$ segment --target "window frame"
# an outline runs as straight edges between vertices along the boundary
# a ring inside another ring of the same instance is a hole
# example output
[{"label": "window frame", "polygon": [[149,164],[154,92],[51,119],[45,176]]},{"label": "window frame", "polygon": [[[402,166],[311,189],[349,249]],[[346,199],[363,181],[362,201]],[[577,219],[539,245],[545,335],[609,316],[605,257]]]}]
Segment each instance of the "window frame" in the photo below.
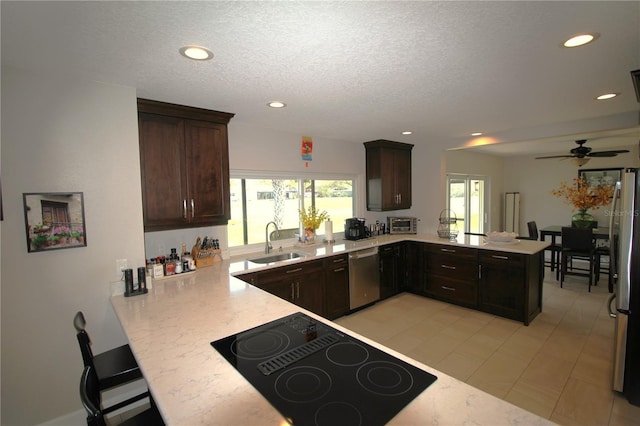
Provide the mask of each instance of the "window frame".
[{"label": "window frame", "polygon": [[[352,208],[353,216],[357,218],[360,193],[361,179],[359,175],[346,173],[291,172],[277,171],[261,171],[253,170],[231,169],[229,179],[263,179],[267,180],[272,179],[295,180],[299,182],[298,188],[299,194],[299,208],[307,209],[308,205],[305,202],[304,194],[300,194],[301,189],[300,182],[306,180],[348,180],[352,181]],[[228,246],[229,254],[233,256],[255,252],[264,250],[264,246],[265,242],[236,246]],[[287,247],[293,246],[297,241],[295,238],[278,240],[278,246]],[[242,199],[244,213],[246,216],[246,199]],[[334,224],[334,235],[337,233],[335,229],[341,229]],[[312,199],[316,199],[314,193]]]}]

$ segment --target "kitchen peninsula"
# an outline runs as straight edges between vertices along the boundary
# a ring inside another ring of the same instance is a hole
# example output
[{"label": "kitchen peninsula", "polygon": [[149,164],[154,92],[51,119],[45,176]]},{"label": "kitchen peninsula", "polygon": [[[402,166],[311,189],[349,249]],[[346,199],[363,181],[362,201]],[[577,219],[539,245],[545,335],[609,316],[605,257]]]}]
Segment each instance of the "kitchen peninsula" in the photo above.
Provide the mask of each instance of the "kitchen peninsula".
[{"label": "kitchen peninsula", "polygon": [[[112,303],[157,404],[167,425],[285,425],[285,420],[258,391],[211,346],[211,342],[297,312],[302,312],[438,377],[437,381],[431,385],[390,421],[389,425],[414,424],[552,424],[547,421],[381,345],[238,279],[232,275],[278,266],[253,264],[242,259],[230,259],[197,271],[193,274],[156,281],[147,295],[128,298],[114,295]],[[384,245],[408,239],[429,243],[475,247],[480,250],[510,252],[526,255],[540,252],[547,244],[536,241],[524,241],[510,247],[485,244],[478,238],[465,237],[459,242],[448,242],[429,236],[385,236],[374,239],[305,248],[310,257],[286,262],[291,263],[308,261],[374,245]]]}]

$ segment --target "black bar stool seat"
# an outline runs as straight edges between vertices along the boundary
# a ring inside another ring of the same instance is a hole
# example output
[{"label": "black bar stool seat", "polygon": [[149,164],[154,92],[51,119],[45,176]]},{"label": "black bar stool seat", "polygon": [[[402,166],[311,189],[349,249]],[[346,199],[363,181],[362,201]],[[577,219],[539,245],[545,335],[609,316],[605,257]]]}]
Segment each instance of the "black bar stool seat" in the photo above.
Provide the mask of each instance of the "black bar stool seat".
[{"label": "black bar stool seat", "polygon": [[[85,367],[91,367],[96,377],[100,392],[120,386],[133,381],[143,379],[142,373],[128,344],[123,345],[106,351],[94,356],[91,346],[91,340],[86,330],[86,322],[82,312],[77,312],[73,320],[74,326],[77,332],[77,338]],[[106,414],[129,405],[134,402],[141,400],[149,396],[149,392],[146,391],[142,393],[103,409],[102,412]]]}]

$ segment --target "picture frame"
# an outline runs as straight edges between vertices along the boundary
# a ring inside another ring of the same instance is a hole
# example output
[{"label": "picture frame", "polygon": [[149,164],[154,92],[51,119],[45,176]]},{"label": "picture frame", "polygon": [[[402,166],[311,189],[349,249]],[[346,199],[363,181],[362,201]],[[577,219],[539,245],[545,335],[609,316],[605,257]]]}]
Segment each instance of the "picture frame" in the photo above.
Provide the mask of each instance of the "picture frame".
[{"label": "picture frame", "polygon": [[47,193],[23,193],[27,249],[29,253],[71,248],[86,247],[87,241],[84,208],[84,198],[82,192],[49,192]]},{"label": "picture frame", "polygon": [[604,186],[614,186],[617,182],[621,180],[623,168],[604,168],[600,169],[582,169],[578,171],[578,177],[584,179],[590,187],[597,188]]}]

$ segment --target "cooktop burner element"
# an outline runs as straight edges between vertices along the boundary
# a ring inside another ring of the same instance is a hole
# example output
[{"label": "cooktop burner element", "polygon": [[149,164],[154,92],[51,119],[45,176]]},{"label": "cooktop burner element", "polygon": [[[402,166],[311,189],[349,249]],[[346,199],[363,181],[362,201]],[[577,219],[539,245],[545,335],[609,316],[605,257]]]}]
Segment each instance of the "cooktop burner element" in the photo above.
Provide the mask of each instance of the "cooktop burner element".
[{"label": "cooktop burner element", "polygon": [[299,312],[255,328],[212,342],[212,346],[222,355],[293,425],[350,425],[384,425],[417,396],[436,380],[436,376],[426,372]]}]

